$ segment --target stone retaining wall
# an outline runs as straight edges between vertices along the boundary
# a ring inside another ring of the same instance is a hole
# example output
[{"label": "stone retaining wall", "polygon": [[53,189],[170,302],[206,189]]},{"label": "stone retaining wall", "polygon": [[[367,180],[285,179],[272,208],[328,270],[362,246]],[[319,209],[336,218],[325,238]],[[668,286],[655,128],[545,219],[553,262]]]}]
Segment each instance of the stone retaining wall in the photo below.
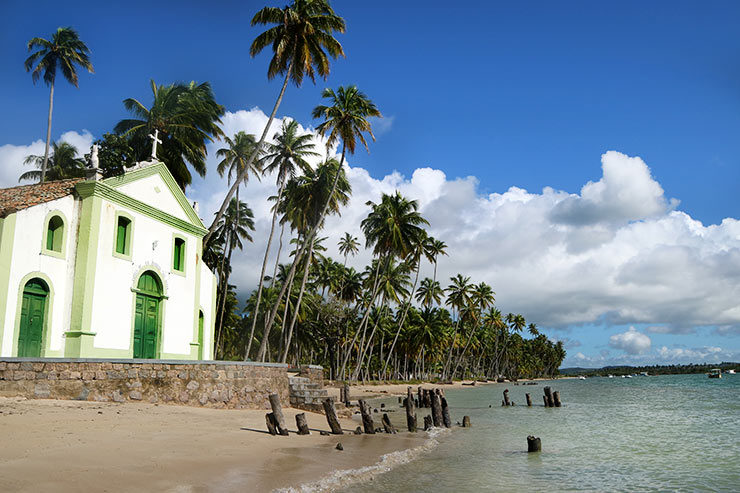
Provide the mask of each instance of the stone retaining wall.
[{"label": "stone retaining wall", "polygon": [[[264,363],[211,361],[205,362],[162,360],[121,360],[42,358],[0,358],[0,395],[34,398],[68,399],[117,402],[138,401],[222,408],[269,408],[268,394],[278,393],[285,406],[289,401],[288,365]],[[321,367],[301,367],[315,378]]]}]

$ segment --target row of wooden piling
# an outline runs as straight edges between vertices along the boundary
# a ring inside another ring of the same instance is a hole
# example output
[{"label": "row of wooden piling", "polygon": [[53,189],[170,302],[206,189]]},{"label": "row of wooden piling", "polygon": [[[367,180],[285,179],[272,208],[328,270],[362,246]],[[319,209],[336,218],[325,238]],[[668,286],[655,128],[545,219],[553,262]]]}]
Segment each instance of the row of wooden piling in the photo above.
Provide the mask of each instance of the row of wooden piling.
[{"label": "row of wooden piling", "polygon": [[[417,415],[415,411],[415,407],[427,407],[431,409],[431,414],[424,416],[424,432],[433,427],[451,427],[451,421],[448,403],[441,389],[417,389],[417,397],[415,397],[411,387],[407,387],[407,394],[405,398],[399,398],[406,410],[407,426],[409,432],[417,432]],[[381,421],[382,427],[376,427],[372,415],[371,408],[364,399],[359,399],[358,403],[362,421],[362,428],[358,427],[355,431],[356,434],[364,433],[373,434],[380,432],[394,434],[398,432],[391,423],[387,413],[383,413]],[[272,411],[265,416],[268,432],[273,435],[288,435],[278,394],[270,394],[269,399]],[[332,434],[340,435],[344,433],[338,420],[333,397],[327,397],[322,403],[325,415]],[[302,435],[310,434],[306,420],[305,413],[300,413],[295,416],[298,433]],[[340,399],[349,406],[349,386],[345,384],[340,390]],[[470,427],[470,416],[463,416],[462,427]]]},{"label": "row of wooden piling", "polygon": [[[558,391],[553,392],[549,386],[543,388],[544,392],[543,399],[544,403],[544,407],[561,407],[562,404],[560,399],[560,395]],[[502,406],[513,406],[514,402],[510,400],[507,388],[503,392]],[[528,407],[532,407],[532,400],[530,394],[525,393],[526,403]]]}]

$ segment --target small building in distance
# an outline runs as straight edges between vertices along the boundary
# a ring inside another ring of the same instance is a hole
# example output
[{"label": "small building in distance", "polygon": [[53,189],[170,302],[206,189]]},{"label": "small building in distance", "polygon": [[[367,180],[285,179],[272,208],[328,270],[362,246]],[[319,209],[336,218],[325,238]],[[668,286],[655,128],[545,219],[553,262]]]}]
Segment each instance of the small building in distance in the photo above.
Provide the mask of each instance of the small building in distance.
[{"label": "small building in distance", "polygon": [[202,260],[202,240],[207,231],[193,206],[187,199],[164,164],[155,161],[139,164],[118,176],[102,179],[99,174],[90,179],[72,179],[0,189],[0,357],[130,358],[200,360],[213,358],[217,280]]}]

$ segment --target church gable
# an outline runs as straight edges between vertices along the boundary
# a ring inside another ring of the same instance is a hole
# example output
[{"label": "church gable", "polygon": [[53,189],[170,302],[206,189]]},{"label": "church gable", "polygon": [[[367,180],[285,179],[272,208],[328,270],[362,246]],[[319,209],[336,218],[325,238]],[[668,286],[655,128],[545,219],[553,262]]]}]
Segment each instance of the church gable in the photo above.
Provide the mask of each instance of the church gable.
[{"label": "church gable", "polygon": [[169,171],[163,163],[156,163],[141,168],[128,170],[122,175],[103,180],[103,183],[132,198],[156,208],[168,214],[200,228],[205,227],[187,198],[178,186]]}]

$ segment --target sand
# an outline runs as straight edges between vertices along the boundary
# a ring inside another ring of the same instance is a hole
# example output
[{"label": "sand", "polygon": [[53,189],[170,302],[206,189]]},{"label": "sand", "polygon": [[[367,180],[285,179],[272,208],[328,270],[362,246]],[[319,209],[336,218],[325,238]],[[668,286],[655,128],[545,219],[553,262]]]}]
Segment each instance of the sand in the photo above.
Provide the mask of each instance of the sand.
[{"label": "sand", "polygon": [[[264,410],[225,410],[168,405],[106,403],[8,398],[0,398],[0,491],[56,492],[101,491],[113,492],[144,491],[195,492],[269,491],[319,480],[335,470],[354,469],[375,464],[383,454],[422,446],[427,440],[426,434],[320,436],[318,430],[329,430],[323,414],[305,412],[312,435],[271,436],[265,432]],[[291,431],[295,430],[295,416],[300,410],[284,408],[286,423]],[[351,419],[339,418],[346,430],[353,430],[358,423]],[[344,445],[344,451],[334,449],[338,441]],[[390,390],[379,385],[377,390]]]}]

